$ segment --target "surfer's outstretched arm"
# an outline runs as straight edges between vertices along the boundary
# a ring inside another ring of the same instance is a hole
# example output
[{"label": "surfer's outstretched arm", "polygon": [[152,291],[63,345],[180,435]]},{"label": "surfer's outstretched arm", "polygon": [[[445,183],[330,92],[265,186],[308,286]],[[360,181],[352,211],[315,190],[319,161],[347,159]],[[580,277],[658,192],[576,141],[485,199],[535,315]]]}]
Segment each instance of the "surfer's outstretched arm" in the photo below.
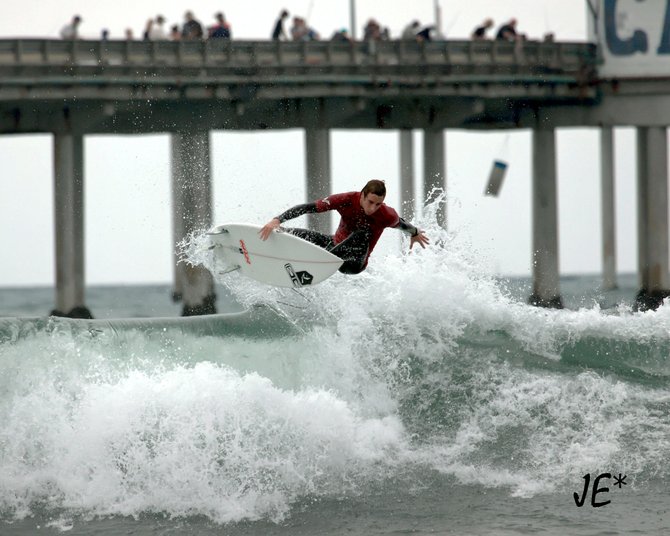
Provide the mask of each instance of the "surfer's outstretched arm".
[{"label": "surfer's outstretched arm", "polygon": [[294,206],[271,220],[261,228],[259,232],[261,239],[265,240],[269,237],[271,232],[279,227],[285,221],[296,218],[305,214],[318,212],[316,203],[307,203]]},{"label": "surfer's outstretched arm", "polygon": [[403,218],[399,218],[399,224],[395,227],[410,235],[410,251],[415,243],[418,243],[424,249],[429,243],[429,238],[425,235],[423,231],[419,229],[410,223],[406,222]]}]

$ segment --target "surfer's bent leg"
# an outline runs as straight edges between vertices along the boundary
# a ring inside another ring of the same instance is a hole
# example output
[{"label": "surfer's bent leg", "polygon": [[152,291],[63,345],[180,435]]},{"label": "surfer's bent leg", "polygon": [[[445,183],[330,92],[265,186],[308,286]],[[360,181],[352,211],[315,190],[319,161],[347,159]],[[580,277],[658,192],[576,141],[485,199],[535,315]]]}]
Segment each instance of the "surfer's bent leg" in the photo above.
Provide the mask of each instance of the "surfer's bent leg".
[{"label": "surfer's bent leg", "polygon": [[324,249],[329,249],[333,244],[331,236],[311,230],[299,228],[287,228],[286,232],[312,243]]},{"label": "surfer's bent leg", "polygon": [[329,251],[345,261],[339,269],[340,273],[351,274],[357,274],[361,272],[365,269],[368,253],[371,233],[367,230],[360,230],[354,232],[341,242]]},{"label": "surfer's bent leg", "polygon": [[346,274],[357,274],[361,272],[365,269],[369,246],[370,234],[369,230],[362,230],[356,231],[350,235],[335,247],[331,236],[311,230],[299,228],[287,228],[286,232],[310,242],[329,251],[344,261],[339,271]]}]

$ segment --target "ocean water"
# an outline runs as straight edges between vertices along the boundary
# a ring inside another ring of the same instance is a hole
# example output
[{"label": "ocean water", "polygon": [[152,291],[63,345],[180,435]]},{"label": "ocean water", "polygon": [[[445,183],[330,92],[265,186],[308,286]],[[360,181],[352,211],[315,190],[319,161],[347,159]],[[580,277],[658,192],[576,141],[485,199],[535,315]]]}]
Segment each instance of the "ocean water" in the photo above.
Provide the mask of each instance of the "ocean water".
[{"label": "ocean water", "polygon": [[[99,320],[77,321],[45,317],[52,306],[51,289],[1,289],[0,299],[0,535],[61,534],[226,534],[370,535],[375,534],[670,534],[670,305],[653,312],[634,313],[629,306],[636,292],[634,276],[622,276],[619,291],[601,292],[595,275],[562,279],[566,310],[543,310],[527,305],[528,279],[500,280],[485,274],[467,247],[444,235],[445,247],[376,259],[365,273],[354,277],[337,275],[315,288],[298,291],[268,288],[230,273],[220,280],[220,315],[182,320],[166,286],[89,289],[87,304]],[[192,259],[215,269],[202,252]]]}]

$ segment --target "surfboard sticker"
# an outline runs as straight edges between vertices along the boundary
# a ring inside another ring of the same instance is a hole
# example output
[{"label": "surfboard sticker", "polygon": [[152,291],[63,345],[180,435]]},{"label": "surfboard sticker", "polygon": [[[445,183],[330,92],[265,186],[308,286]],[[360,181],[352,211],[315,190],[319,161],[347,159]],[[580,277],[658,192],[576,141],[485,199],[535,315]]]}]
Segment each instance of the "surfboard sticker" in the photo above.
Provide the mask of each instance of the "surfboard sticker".
[{"label": "surfboard sticker", "polygon": [[243,255],[247,264],[251,264],[250,258],[244,240],[240,239],[239,241],[240,245],[240,251]]},{"label": "surfboard sticker", "polygon": [[[257,225],[232,223],[214,227],[208,232],[211,251],[217,266],[236,266],[236,273],[270,285],[290,288],[316,285],[334,274],[342,264],[342,260],[326,250],[287,232],[274,232],[264,241],[260,239],[259,232],[261,227]],[[217,270],[217,275],[223,273]]]},{"label": "surfboard sticker", "polygon": [[313,276],[309,272],[305,271],[296,272],[290,263],[285,264],[285,268],[294,286],[298,287],[307,285],[311,285],[313,280]]}]

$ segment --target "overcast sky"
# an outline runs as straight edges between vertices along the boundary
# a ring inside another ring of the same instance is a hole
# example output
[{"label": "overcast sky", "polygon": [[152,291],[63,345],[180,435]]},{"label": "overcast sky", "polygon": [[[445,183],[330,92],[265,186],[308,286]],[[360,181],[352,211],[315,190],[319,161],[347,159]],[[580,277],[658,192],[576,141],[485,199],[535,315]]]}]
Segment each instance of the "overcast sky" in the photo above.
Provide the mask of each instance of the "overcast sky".
[{"label": "overcast sky", "polygon": [[[87,283],[170,282],[172,251],[169,136],[165,135],[87,136],[85,140],[86,265]],[[449,198],[448,229],[481,253],[482,265],[502,275],[529,275],[531,266],[530,187],[530,131],[509,131],[508,152],[502,153],[506,134],[449,130],[446,134],[447,185]],[[0,23],[0,37],[57,37],[61,27],[76,13],[83,17],[82,36],[96,39],[106,27],[113,38],[122,36],[127,27],[140,37],[147,19],[162,13],[169,24],[181,23],[188,8],[207,26],[213,23],[215,12],[222,10],[231,24],[234,39],[266,39],[281,8],[308,18],[309,24],[327,38],[336,30],[350,25],[348,0],[311,0],[289,1],[249,0],[223,3],[200,0],[185,2],[136,0],[131,8],[112,0],[24,0],[4,3]],[[52,138],[46,135],[0,136],[0,158],[3,168],[0,184],[0,239],[4,258],[0,265],[0,286],[53,285],[54,262]],[[262,223],[281,210],[305,200],[304,132],[294,130],[269,132],[212,132],[211,139],[214,192],[214,222],[243,221]],[[560,231],[560,265],[562,273],[598,273],[601,269],[599,154],[597,129],[560,129],[557,136]],[[485,17],[492,17],[497,25],[516,16],[519,30],[539,40],[549,30],[560,40],[586,40],[586,0],[441,0],[443,30],[450,38],[465,38]],[[357,190],[370,178],[386,178],[389,189],[387,203],[398,207],[398,134],[390,131],[333,131],[331,138],[333,191]],[[617,242],[619,272],[636,270],[634,131],[630,129],[616,129]],[[358,36],[366,19],[374,17],[396,37],[413,18],[427,24],[434,21],[434,0],[357,0]],[[503,156],[510,166],[499,198],[487,198],[482,195],[493,159]],[[421,133],[415,133],[416,178],[421,179]]]}]

